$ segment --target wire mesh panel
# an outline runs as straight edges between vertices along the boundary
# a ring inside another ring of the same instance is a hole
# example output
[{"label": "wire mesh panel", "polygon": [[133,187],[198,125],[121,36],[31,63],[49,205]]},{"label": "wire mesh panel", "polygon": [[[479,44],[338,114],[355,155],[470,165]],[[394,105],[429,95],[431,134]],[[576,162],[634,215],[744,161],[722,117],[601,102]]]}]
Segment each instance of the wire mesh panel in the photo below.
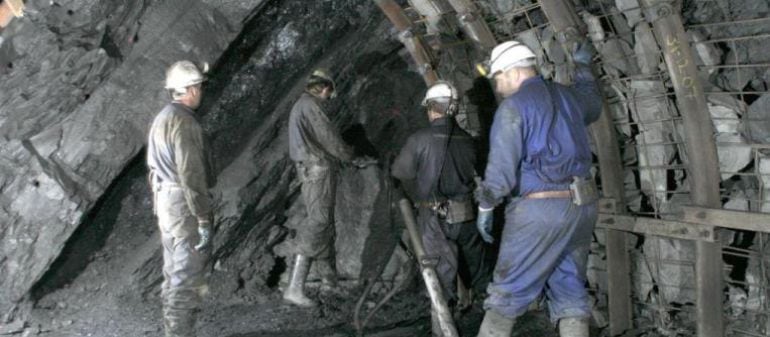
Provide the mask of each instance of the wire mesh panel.
[{"label": "wire mesh panel", "polygon": [[[721,177],[721,196],[724,209],[758,212],[767,212],[768,188],[770,168],[768,145],[770,140],[770,96],[766,91],[770,82],[770,20],[767,1],[738,0],[729,2],[701,1],[692,3],[687,10],[687,27],[692,39],[691,43],[698,56],[699,71],[715,128]],[[770,256],[766,248],[769,234],[745,231],[723,230],[722,235],[725,269],[727,331],[728,336],[770,336],[767,263]]]},{"label": "wire mesh panel", "polygon": [[[590,0],[573,1],[598,52],[594,65],[599,72],[608,109],[612,116],[623,162],[625,195],[623,209],[634,216],[648,219],[679,220],[684,206],[692,203],[693,171],[705,163],[690,162],[688,151],[697,151],[702,144],[684,144],[687,136],[681,111],[684,92],[674,90],[677,85],[693,91],[701,87],[703,91],[688,94],[705,96],[713,129],[697,131],[712,134],[716,142],[722,205],[724,209],[757,212],[770,212],[770,16],[770,3],[766,0],[691,0],[676,2],[668,13],[660,8],[644,8],[638,0]],[[637,234],[629,245],[636,335],[686,336],[696,334],[696,249],[694,241],[649,234]],[[770,258],[770,235],[760,232],[723,229],[720,234],[724,264],[724,292],[723,311],[728,323],[726,334],[732,336],[770,336],[769,272]],[[478,0],[473,3],[480,9],[498,41],[516,39],[528,45],[537,55],[541,76],[561,82],[569,82],[570,72],[569,57],[561,46],[559,32],[555,32],[539,2],[531,0]],[[595,324],[606,326],[607,278],[605,229],[596,229],[589,264],[589,285],[593,295]],[[671,13],[681,15],[687,37],[658,36],[652,22]],[[440,17],[451,11],[435,7],[436,16],[425,14],[417,21],[425,23],[427,35],[440,36]],[[673,81],[672,74],[691,63],[697,64],[697,78],[686,76]],[[671,48],[690,48],[694,58],[671,58]],[[443,69],[442,73],[457,73],[459,69]],[[668,50],[668,65],[661,46]],[[461,70],[468,77],[469,64]],[[409,1],[418,7],[420,1]],[[423,8],[420,13],[433,13]],[[478,57],[469,54],[467,60]]]},{"label": "wire mesh panel", "polygon": [[[691,203],[688,167],[699,163],[689,163],[684,141],[684,126],[660,45],[676,41],[658,41],[649,22],[650,11],[634,0],[590,0],[577,4],[599,55],[596,64],[600,70],[604,93],[615,123],[625,168],[625,209],[637,216],[672,220],[681,217],[681,206]],[[680,9],[703,87],[714,126],[721,177],[721,194],[724,208],[757,212],[770,210],[770,98],[767,90],[770,80],[770,21],[767,1],[740,0],[736,1],[684,1]],[[641,334],[672,336],[694,334],[695,247],[693,242],[651,235],[640,235],[631,248],[636,328]],[[727,334],[737,336],[770,336],[768,317],[768,234],[722,229],[725,270],[725,317],[729,319]],[[478,1],[490,17],[488,21],[500,41],[515,38],[530,46],[537,53],[543,77],[564,80],[568,70],[565,56],[538,3],[531,1]],[[589,280],[599,308],[606,302],[603,230],[597,229],[589,270]]]}]

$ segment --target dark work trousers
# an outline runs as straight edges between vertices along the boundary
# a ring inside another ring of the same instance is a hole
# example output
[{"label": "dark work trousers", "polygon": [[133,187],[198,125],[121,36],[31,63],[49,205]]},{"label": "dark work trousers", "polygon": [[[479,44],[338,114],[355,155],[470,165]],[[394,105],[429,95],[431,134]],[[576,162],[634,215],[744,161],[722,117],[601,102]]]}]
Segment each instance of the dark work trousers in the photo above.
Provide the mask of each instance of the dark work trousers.
[{"label": "dark work trousers", "polygon": [[418,211],[418,222],[426,255],[438,258],[437,273],[445,294],[446,299],[451,302],[457,298],[456,280],[458,273],[466,287],[475,289],[484,277],[483,273],[484,253],[484,247],[475,225],[475,221],[471,221],[454,224],[448,224],[429,208],[420,207]]},{"label": "dark work trousers", "polygon": [[304,255],[315,260],[329,260],[334,261],[334,249],[335,230],[333,213],[334,209],[336,185],[335,180],[335,169],[330,165],[296,163],[296,167],[298,176],[301,182],[301,192],[307,212],[307,216],[297,230],[295,240],[295,246],[298,254]]},{"label": "dark work trousers", "polygon": [[547,298],[551,320],[556,323],[560,318],[581,317],[590,317],[588,294],[585,287],[587,259],[595,223],[597,219],[597,207],[596,202],[578,207],[568,198],[557,199],[521,199],[511,202],[507,207],[498,260],[493,275],[493,281],[488,288],[489,297],[485,301],[485,310],[493,310],[506,317],[514,319],[526,312],[531,302],[544,292]]},{"label": "dark work trousers", "polygon": [[208,290],[205,274],[205,267],[208,259],[206,255],[194,249],[199,240],[197,229],[197,220],[190,212],[181,188],[170,185],[162,185],[159,190],[155,192],[156,209],[161,235],[161,239],[163,250],[163,272],[164,280],[162,284],[163,316],[163,323],[166,337],[195,337],[195,318],[203,297]]}]

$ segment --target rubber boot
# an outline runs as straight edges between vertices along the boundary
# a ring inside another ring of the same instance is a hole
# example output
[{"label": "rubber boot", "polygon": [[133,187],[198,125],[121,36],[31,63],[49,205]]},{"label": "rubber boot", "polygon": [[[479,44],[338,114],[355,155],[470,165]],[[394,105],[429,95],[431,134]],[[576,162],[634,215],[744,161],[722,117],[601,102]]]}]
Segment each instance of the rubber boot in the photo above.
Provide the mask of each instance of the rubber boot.
[{"label": "rubber boot", "polygon": [[310,268],[310,259],[303,255],[297,255],[295,261],[294,267],[291,274],[289,284],[284,292],[283,299],[292,304],[302,307],[313,307],[317,305],[315,302],[307,297],[304,292],[304,287]]},{"label": "rubber boot", "polygon": [[165,337],[195,337],[195,328],[196,314],[194,310],[177,310],[164,308],[163,327],[164,327]]},{"label": "rubber boot", "polygon": [[507,318],[499,314],[493,310],[487,310],[480,328],[477,337],[510,337],[515,321],[514,319]]},{"label": "rubber boot", "polygon": [[564,318],[559,321],[559,333],[560,337],[589,337],[589,322],[587,318],[579,317],[570,317],[568,318]]},{"label": "rubber boot", "polygon": [[314,263],[316,263],[317,271],[319,272],[322,284],[321,291],[330,291],[337,287],[338,283],[338,278],[337,274],[335,261],[328,259],[324,259],[322,260],[318,260]]}]

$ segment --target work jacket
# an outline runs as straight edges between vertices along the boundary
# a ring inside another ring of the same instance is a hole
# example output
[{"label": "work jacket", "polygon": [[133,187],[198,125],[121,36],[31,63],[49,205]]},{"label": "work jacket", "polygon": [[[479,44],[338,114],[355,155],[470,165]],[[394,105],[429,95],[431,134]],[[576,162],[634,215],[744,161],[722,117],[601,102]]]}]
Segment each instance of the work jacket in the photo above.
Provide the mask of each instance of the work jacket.
[{"label": "work jacket", "polygon": [[211,201],[207,190],[213,183],[213,178],[209,174],[209,168],[202,129],[195,118],[193,110],[178,102],[174,102],[167,105],[155,118],[150,129],[147,151],[147,163],[153,178],[152,184],[154,188],[163,188],[164,185],[182,188],[191,214],[199,218],[207,218],[211,212]]},{"label": "work jacket", "polygon": [[[433,120],[430,126],[420,130],[410,136],[392,165],[391,172],[392,176],[402,181],[416,179],[416,201],[423,202],[442,201],[450,199],[455,200],[466,200],[471,198],[474,186],[474,168],[476,161],[476,152],[473,139],[452,120],[446,117]],[[451,138],[448,136],[451,129]]]},{"label": "work jacket", "polygon": [[504,99],[496,112],[490,134],[490,151],[481,193],[478,198],[480,207],[491,208],[509,196],[525,195],[535,192],[568,190],[573,176],[588,177],[592,159],[586,126],[599,118],[602,100],[594,77],[587,66],[579,66],[576,72],[575,83],[570,87],[545,80],[539,76],[525,80],[517,92]]},{"label": "work jacket", "polygon": [[325,165],[335,161],[350,162],[353,157],[353,149],[343,141],[340,134],[320,106],[320,100],[305,91],[291,109],[288,128],[289,138],[289,152],[291,160],[298,162]]}]

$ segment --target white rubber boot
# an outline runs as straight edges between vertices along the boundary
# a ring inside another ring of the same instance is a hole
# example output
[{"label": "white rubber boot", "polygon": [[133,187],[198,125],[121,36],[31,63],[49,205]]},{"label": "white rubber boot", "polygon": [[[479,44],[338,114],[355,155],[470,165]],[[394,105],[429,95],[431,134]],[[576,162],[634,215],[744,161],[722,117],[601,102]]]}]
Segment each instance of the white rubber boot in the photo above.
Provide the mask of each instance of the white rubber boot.
[{"label": "white rubber boot", "polygon": [[314,301],[307,297],[304,293],[304,289],[305,281],[308,275],[310,267],[310,260],[308,257],[301,255],[297,255],[288,286],[284,292],[283,299],[292,304],[302,307],[313,307],[317,305]]},{"label": "white rubber boot", "polygon": [[480,328],[477,337],[510,337],[515,320],[503,316],[492,310],[487,310]]},{"label": "white rubber boot", "polygon": [[589,323],[588,318],[578,317],[570,317],[568,318],[564,318],[559,321],[559,331],[560,337],[589,337]]}]

